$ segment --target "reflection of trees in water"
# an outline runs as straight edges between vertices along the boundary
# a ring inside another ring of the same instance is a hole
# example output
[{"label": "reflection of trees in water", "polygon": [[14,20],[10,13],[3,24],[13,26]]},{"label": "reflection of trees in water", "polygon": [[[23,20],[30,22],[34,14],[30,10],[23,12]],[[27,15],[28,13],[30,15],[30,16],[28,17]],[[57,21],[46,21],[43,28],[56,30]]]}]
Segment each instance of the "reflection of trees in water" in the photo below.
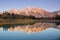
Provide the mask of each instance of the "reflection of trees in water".
[{"label": "reflection of trees in water", "polygon": [[10,26],[11,25],[2,26],[3,30],[4,31],[8,31],[8,30],[12,32],[15,30],[22,31],[24,31],[28,33],[29,34],[31,32],[39,32],[43,30],[46,30],[46,28],[52,28],[50,27],[60,29],[60,24],[59,26],[54,23],[36,23],[32,25],[28,25],[16,26],[18,25]]}]

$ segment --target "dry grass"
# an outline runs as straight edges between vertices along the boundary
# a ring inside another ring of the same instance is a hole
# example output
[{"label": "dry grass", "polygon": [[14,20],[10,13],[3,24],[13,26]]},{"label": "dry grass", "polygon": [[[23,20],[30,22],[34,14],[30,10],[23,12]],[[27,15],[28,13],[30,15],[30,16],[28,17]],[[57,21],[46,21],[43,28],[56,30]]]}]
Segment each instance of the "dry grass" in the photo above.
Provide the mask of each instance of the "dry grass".
[{"label": "dry grass", "polygon": [[40,22],[41,21],[42,23],[42,20],[38,20],[28,19],[4,19],[0,20],[0,25],[9,24],[32,24],[36,22]]}]

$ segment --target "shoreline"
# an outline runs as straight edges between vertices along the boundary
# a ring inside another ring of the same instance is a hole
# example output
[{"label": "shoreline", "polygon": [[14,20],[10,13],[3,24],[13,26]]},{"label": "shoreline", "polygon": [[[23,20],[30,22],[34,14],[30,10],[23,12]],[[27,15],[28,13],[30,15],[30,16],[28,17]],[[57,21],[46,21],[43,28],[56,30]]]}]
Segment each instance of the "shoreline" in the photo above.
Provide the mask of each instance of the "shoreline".
[{"label": "shoreline", "polygon": [[11,24],[19,24],[23,25],[32,24],[39,22],[43,22],[52,23],[60,23],[60,20],[41,20],[40,18],[40,20],[28,19],[0,19],[0,25]]}]

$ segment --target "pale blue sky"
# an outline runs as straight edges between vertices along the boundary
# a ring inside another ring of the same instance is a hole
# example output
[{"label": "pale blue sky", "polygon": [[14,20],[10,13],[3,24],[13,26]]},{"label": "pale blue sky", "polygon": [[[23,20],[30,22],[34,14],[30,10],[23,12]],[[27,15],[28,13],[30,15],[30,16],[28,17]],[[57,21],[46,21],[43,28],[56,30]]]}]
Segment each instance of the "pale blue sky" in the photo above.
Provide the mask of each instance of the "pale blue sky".
[{"label": "pale blue sky", "polygon": [[48,11],[55,11],[60,9],[60,0],[0,0],[0,11],[4,11],[9,9],[12,8],[16,9],[20,8],[24,8],[23,9],[27,7],[28,6],[32,7],[30,8],[35,7],[39,7]]}]

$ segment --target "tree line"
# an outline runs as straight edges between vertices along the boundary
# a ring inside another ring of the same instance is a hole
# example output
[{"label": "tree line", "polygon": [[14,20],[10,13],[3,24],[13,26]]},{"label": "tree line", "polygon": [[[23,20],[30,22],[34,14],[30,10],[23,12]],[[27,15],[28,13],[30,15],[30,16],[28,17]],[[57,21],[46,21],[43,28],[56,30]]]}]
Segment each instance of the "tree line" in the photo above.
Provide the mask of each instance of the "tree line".
[{"label": "tree line", "polygon": [[11,14],[7,12],[2,13],[4,14],[0,14],[0,19],[36,19],[34,16],[30,15],[31,16],[20,15],[12,13]]},{"label": "tree line", "polygon": [[53,20],[51,19],[56,20],[60,20],[60,16],[58,15],[55,16],[57,17],[52,17],[42,18],[44,17],[40,18],[36,18],[35,16],[29,15],[31,16],[21,15],[15,14],[13,13],[11,14],[7,12],[2,13],[4,14],[0,14],[0,19],[48,19]]}]

